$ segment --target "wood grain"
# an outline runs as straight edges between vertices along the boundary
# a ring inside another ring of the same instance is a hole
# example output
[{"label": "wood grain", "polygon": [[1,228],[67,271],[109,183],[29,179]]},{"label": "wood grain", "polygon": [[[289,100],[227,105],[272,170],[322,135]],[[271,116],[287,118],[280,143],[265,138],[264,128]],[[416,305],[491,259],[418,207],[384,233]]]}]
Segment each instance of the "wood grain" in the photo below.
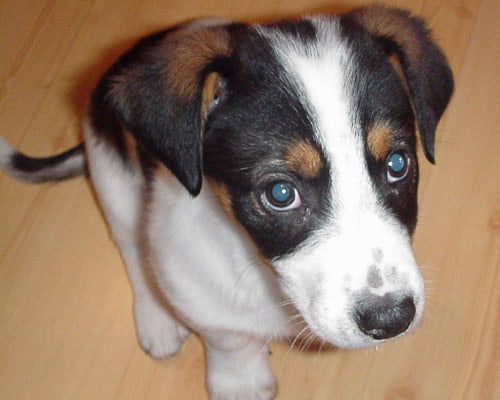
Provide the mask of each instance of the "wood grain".
[{"label": "wood grain", "polygon": [[[451,104],[438,129],[437,166],[431,167],[422,158],[421,211],[414,247],[427,281],[428,306],[424,322],[414,335],[377,349],[357,351],[300,352],[282,343],[272,343],[272,361],[280,386],[279,399],[346,399],[491,400],[500,398],[499,288],[500,248],[500,3],[496,0],[411,0],[386,2],[411,9],[427,18],[449,58],[458,85]],[[56,185],[29,186],[0,174],[0,399],[206,399],[204,384],[204,353],[198,338],[192,336],[176,357],[158,363],[143,354],[136,341],[131,311],[131,294],[119,255],[110,240],[89,184],[83,178]],[[217,15],[246,20],[264,19],[329,10],[345,10],[362,2],[345,0],[337,7],[324,0],[243,0],[236,2],[185,0],[181,3],[158,0],[90,0],[86,1],[2,0],[0,9],[0,131],[10,142],[32,155],[48,155],[71,146],[79,140],[79,119],[92,86],[110,62],[139,36],[165,26],[197,16]]]}]

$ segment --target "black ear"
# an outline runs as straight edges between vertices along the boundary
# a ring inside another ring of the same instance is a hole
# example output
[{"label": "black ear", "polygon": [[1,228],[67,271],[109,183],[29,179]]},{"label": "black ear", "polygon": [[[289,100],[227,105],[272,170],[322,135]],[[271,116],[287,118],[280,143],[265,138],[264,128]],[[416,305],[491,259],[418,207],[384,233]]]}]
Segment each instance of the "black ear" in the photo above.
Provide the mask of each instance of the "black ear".
[{"label": "black ear", "polygon": [[422,143],[427,159],[434,164],[434,154],[435,132],[437,124],[449,101],[454,87],[452,73],[443,52],[431,39],[430,32],[422,19],[410,15],[408,11],[377,5],[355,10],[352,14],[357,21],[362,25],[384,46],[385,50],[396,56],[407,84],[414,109]]},{"label": "black ear", "polygon": [[207,97],[215,96],[217,81],[214,77],[212,65],[220,65],[220,60],[230,56],[230,36],[227,26],[218,25],[213,26],[198,22],[180,28],[160,33],[142,40],[116,63],[105,76],[101,84],[105,87],[106,103],[121,123],[136,139],[139,145],[167,166],[194,197],[200,192],[202,183],[202,132],[207,112],[213,99]]}]

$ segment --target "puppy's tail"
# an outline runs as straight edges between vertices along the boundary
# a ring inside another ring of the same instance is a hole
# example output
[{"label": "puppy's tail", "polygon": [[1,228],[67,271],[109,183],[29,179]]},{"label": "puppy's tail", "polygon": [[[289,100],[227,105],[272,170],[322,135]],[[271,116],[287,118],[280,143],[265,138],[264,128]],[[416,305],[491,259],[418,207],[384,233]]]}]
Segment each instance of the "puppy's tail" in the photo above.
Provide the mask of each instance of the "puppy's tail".
[{"label": "puppy's tail", "polygon": [[24,181],[34,183],[38,183],[63,180],[87,173],[84,144],[82,143],[68,150],[54,156],[42,158],[34,158],[23,154],[11,146],[4,138],[0,136],[0,169],[12,177]]}]

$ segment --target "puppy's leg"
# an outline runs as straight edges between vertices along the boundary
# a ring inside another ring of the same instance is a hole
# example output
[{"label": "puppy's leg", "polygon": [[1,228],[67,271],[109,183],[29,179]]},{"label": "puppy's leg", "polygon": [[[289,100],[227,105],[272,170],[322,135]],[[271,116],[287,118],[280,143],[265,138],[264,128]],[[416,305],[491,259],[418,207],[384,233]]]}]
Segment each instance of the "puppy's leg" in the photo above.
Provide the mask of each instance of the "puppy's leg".
[{"label": "puppy's leg", "polygon": [[137,165],[132,160],[125,166],[123,160],[110,148],[97,139],[92,132],[86,129],[86,145],[91,177],[114,240],[119,248],[127,270],[134,296],[134,312],[137,332],[140,344],[147,353],[156,358],[163,358],[175,354],[189,334],[188,330],[174,317],[170,313],[156,287],[152,278],[148,273],[145,254],[143,254],[142,224],[144,205],[144,179]]},{"label": "puppy's leg", "polygon": [[174,355],[188,336],[189,332],[176,318],[171,315],[164,299],[156,288],[153,279],[148,273],[147,268],[141,260],[141,256],[137,242],[132,236],[124,235],[116,223],[110,223],[114,232],[119,231],[119,235],[114,233],[115,241],[120,249],[134,294],[134,314],[137,333],[140,344],[146,353],[155,358],[160,359]]},{"label": "puppy's leg", "polygon": [[[160,359],[174,355],[179,349],[190,333],[188,329],[169,313],[167,306],[157,294],[148,288],[148,290],[142,290],[145,286],[135,277],[132,285],[134,289],[134,310],[137,333],[141,345],[145,352],[155,358]],[[127,271],[131,270],[129,261],[127,263]],[[139,279],[144,279],[144,277],[140,277]]]},{"label": "puppy's leg", "polygon": [[212,333],[203,335],[207,356],[207,386],[212,400],[235,400],[239,399],[252,400],[269,400],[275,397],[277,389],[276,382],[271,370],[268,358],[269,351],[265,341],[234,333],[226,332]]}]

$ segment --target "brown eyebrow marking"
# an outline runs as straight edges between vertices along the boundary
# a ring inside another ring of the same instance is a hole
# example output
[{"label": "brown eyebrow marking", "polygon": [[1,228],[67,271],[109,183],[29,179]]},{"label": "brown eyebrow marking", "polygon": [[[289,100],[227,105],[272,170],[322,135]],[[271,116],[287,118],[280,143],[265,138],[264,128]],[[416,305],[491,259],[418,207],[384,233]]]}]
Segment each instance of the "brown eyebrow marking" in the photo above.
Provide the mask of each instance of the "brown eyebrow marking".
[{"label": "brown eyebrow marking", "polygon": [[291,169],[303,172],[305,176],[312,177],[318,176],[323,166],[323,163],[319,151],[310,142],[300,140],[293,143],[287,151],[285,155],[285,161],[288,167]]},{"label": "brown eyebrow marking", "polygon": [[367,143],[369,151],[373,155],[376,160],[384,160],[387,156],[389,152],[391,145],[391,128],[388,123],[382,122],[377,122],[370,127],[368,131],[367,138]]}]

